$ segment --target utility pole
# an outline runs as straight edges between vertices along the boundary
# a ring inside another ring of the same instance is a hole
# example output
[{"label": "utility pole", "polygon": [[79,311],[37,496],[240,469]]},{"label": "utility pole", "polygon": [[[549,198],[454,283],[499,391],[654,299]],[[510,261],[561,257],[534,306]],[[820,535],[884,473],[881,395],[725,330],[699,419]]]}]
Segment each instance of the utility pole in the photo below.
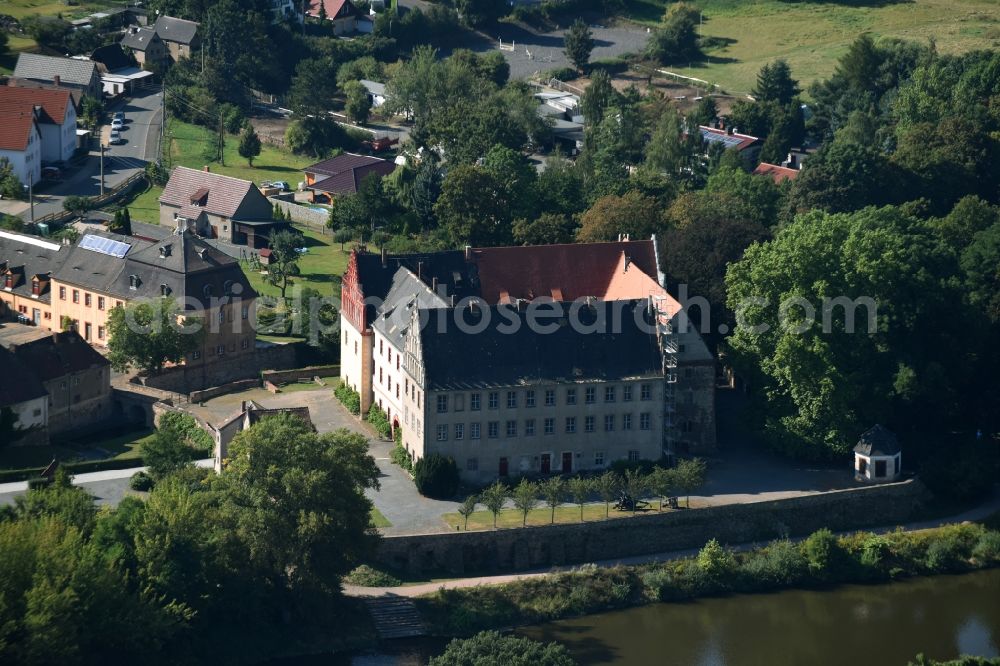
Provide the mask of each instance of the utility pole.
[{"label": "utility pole", "polygon": [[162,165],[162,161],[164,141],[165,126],[166,122],[165,99],[166,93],[165,83],[161,85],[161,116],[159,148],[156,161],[158,165]]},{"label": "utility pole", "polygon": [[104,196],[104,153],[105,147],[103,143],[104,142],[100,142],[100,196]]},{"label": "utility pole", "polygon": [[28,177],[28,184],[26,187],[28,191],[29,199],[29,211],[30,221],[33,225],[34,221],[33,196],[32,176],[29,172]]},{"label": "utility pole", "polygon": [[224,159],[225,135],[225,131],[224,116],[220,114],[219,135],[219,141],[218,152],[220,165],[225,166]]}]

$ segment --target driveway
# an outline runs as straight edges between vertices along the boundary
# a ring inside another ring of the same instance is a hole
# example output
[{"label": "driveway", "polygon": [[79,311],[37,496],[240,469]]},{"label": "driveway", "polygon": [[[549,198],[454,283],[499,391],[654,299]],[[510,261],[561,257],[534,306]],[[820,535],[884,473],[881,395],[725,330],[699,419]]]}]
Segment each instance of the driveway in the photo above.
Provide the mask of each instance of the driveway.
[{"label": "driveway", "polygon": [[[133,98],[109,107],[107,112],[124,111],[126,118],[125,130],[121,133],[125,143],[107,147],[105,154],[104,182],[106,190],[112,188],[143,169],[148,162],[156,159],[159,142],[161,115],[161,91],[157,88],[139,90]],[[70,169],[63,181],[36,187],[34,194],[34,219],[63,210],[63,201],[67,195],[96,196],[100,194],[100,163],[98,150],[93,150],[80,165]],[[31,212],[26,205],[19,213],[23,220],[30,220]]]}]

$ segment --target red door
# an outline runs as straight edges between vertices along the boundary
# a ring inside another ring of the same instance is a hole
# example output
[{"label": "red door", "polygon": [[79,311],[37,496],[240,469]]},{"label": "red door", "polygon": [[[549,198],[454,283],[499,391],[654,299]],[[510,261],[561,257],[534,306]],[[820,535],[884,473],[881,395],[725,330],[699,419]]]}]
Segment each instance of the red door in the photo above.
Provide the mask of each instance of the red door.
[{"label": "red door", "polygon": [[499,460],[499,477],[508,477],[508,459],[505,457],[501,457]]},{"label": "red door", "polygon": [[562,452],[562,471],[565,475],[572,472],[572,460],[573,456],[572,452]]},{"label": "red door", "polygon": [[541,474],[549,474],[551,465],[551,458],[550,454],[541,454]]}]

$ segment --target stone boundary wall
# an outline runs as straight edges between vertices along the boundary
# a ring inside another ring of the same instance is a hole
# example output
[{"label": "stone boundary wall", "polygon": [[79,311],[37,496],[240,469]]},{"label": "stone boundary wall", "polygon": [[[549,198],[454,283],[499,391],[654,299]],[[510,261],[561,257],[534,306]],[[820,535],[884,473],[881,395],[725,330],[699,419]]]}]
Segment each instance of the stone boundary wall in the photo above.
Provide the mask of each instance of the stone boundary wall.
[{"label": "stone boundary wall", "polygon": [[377,564],[412,574],[441,571],[456,575],[478,572],[516,571],[582,563],[701,547],[713,537],[726,545],[769,540],[783,536],[804,536],[824,527],[837,531],[898,524],[908,520],[927,493],[919,480],[911,479],[902,482],[827,492],[786,499],[676,511],[602,521],[500,530],[383,537],[376,553]]},{"label": "stone boundary wall", "polygon": [[262,379],[266,382],[271,382],[277,385],[296,381],[300,379],[307,379],[311,381],[313,377],[327,378],[340,376],[340,365],[325,365],[321,366],[310,366],[298,369],[284,370],[267,370],[262,373]]},{"label": "stone boundary wall", "polygon": [[210,390],[241,380],[254,379],[259,383],[260,372],[265,369],[289,368],[296,364],[296,351],[293,345],[274,345],[257,349],[253,355],[238,355],[204,365],[190,367],[183,365],[171,368],[156,376],[137,378],[145,386],[187,395],[192,392]]},{"label": "stone boundary wall", "polygon": [[193,391],[188,395],[190,402],[197,403],[230,393],[242,391],[260,386],[260,380],[257,378],[248,378],[250,379],[237,380],[223,385],[202,390]]},{"label": "stone boundary wall", "polygon": [[268,198],[272,205],[276,204],[284,213],[290,214],[292,221],[306,224],[321,231],[325,230],[330,215],[326,212],[321,212],[286,200],[276,196],[273,196]]}]

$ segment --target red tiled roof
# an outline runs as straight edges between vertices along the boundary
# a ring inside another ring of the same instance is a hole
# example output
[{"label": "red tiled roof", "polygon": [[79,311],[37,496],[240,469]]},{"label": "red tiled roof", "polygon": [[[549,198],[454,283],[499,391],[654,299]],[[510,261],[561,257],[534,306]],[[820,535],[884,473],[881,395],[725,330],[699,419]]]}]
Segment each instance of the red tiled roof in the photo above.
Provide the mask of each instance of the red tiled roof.
[{"label": "red tiled roof", "polygon": [[306,11],[307,16],[319,17],[320,13],[319,9],[320,3],[322,1],[326,14],[328,20],[344,18],[360,13],[350,0],[313,0],[309,0],[309,7]]},{"label": "red tiled roof", "polygon": [[794,180],[799,174],[798,170],[768,163],[761,162],[754,170],[752,174],[757,175],[768,176],[776,183],[780,183],[785,180]]},{"label": "red tiled roof", "polygon": [[35,106],[41,107],[43,113],[40,120],[58,125],[62,125],[65,120],[67,110],[72,101],[69,90],[30,88],[11,86],[2,86],[0,90],[0,109],[12,107]]},{"label": "red tiled roof", "polygon": [[480,248],[473,250],[479,276],[481,296],[489,304],[499,303],[504,292],[512,299],[551,296],[555,290],[564,301],[590,296],[600,297],[605,294],[623,252],[639,270],[655,279],[658,274],[653,240],[510,247]]},{"label": "red tiled roof", "polygon": [[233,217],[251,189],[255,187],[252,182],[208,172],[177,166],[172,172],[169,180],[158,201],[162,203],[179,208],[190,208],[192,196],[204,189],[208,191],[204,208],[206,212],[224,217]]},{"label": "red tiled roof", "polygon": [[346,153],[341,155],[318,163],[304,169],[305,172],[327,177],[316,181],[309,187],[314,190],[336,194],[355,193],[365,177],[373,173],[383,176],[389,175],[397,168],[394,162],[368,156]]},{"label": "red tiled roof", "polygon": [[15,111],[5,111],[0,108],[0,149],[16,151],[22,151],[26,149],[35,123],[34,113],[29,110]]}]

